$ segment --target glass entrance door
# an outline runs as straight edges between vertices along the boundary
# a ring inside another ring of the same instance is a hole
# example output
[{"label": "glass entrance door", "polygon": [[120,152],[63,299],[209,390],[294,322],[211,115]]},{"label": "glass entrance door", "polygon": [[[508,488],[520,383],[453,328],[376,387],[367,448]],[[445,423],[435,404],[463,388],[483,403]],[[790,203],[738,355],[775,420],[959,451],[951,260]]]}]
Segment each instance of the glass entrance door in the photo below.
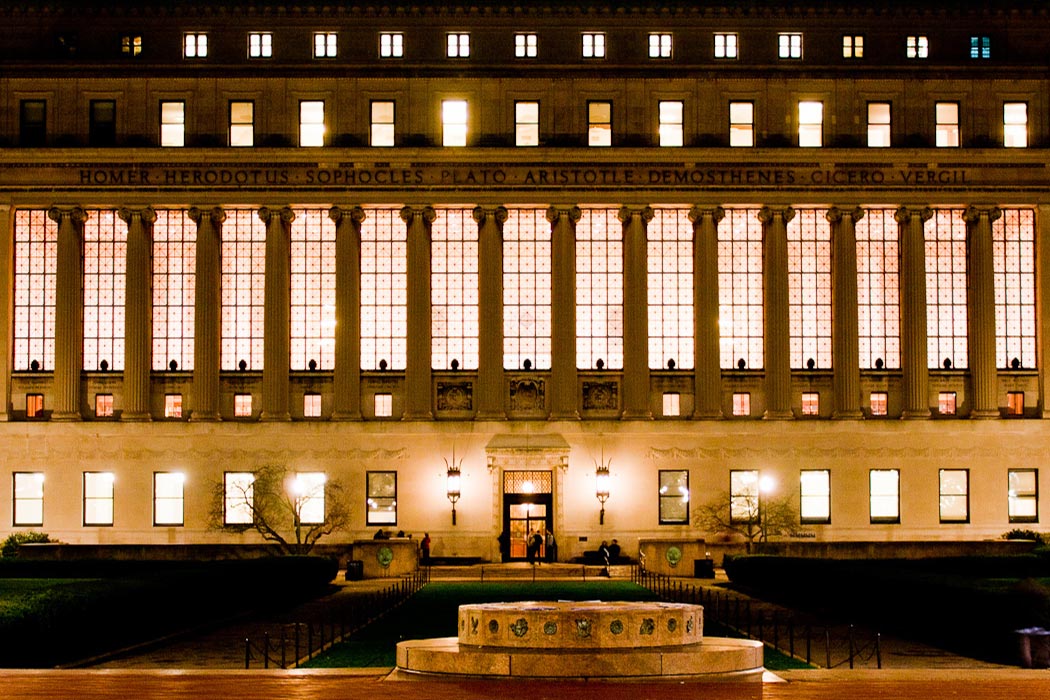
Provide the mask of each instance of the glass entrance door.
[{"label": "glass entrance door", "polygon": [[[527,558],[527,543],[530,536],[537,532],[545,539],[546,530],[548,521],[548,504],[543,502],[509,503],[507,530],[510,534],[510,560],[523,560]],[[545,555],[545,544],[541,544],[538,556],[541,560]],[[535,501],[546,500],[542,496],[532,496]]]}]

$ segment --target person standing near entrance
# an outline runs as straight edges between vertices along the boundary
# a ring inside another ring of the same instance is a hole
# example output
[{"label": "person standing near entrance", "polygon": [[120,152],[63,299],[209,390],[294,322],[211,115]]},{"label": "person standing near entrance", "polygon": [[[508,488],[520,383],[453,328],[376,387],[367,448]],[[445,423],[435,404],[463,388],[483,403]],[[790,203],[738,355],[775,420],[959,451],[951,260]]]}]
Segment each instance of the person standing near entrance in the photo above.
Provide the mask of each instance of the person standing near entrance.
[{"label": "person standing near entrance", "polygon": [[545,557],[547,562],[550,563],[556,562],[557,558],[556,552],[557,548],[556,540],[553,532],[549,527],[546,531],[545,540],[546,548]]},{"label": "person standing near entrance", "polygon": [[497,538],[501,559],[504,562],[508,560],[510,555],[510,537],[507,531],[503,530]]},{"label": "person standing near entrance", "polygon": [[536,564],[540,563],[539,556],[541,547],[543,543],[543,537],[538,531],[534,531],[529,537],[526,549],[527,555],[527,559],[530,564]]},{"label": "person standing near entrance", "polygon": [[422,563],[425,567],[430,565],[430,555],[431,539],[429,533],[425,531],[424,537],[421,542],[420,549],[421,547],[421,555]]}]

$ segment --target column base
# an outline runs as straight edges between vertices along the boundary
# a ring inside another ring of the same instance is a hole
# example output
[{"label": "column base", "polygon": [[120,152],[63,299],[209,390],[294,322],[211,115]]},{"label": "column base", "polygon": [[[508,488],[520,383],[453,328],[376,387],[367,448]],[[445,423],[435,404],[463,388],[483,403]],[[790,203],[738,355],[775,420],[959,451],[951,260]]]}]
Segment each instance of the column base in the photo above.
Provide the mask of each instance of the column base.
[{"label": "column base", "polygon": [[190,417],[190,422],[220,422],[223,420],[217,411],[192,411]]},{"label": "column base", "polygon": [[864,418],[863,412],[859,410],[849,410],[847,411],[834,411],[832,414],[832,418],[838,420],[859,420]]},{"label": "column base", "polygon": [[970,413],[970,419],[978,420],[997,419],[1001,417],[998,409],[983,409],[979,410],[975,410]]},{"label": "column base", "polygon": [[694,411],[692,418],[694,420],[720,420],[725,418],[721,410],[716,411]]},{"label": "column base", "polygon": [[355,412],[351,411],[336,411],[331,415],[330,420],[335,421],[347,422],[354,421],[359,421],[363,420],[363,416],[359,411]]},{"label": "column base", "polygon": [[151,422],[152,418],[151,414],[147,412],[136,412],[132,413],[124,412],[121,416],[121,422]]},{"label": "column base", "polygon": [[75,422],[82,421],[83,419],[79,412],[60,411],[56,411],[51,414],[50,421],[55,422]]},{"label": "column base", "polygon": [[763,415],[763,420],[794,420],[794,415],[792,411],[777,411],[767,410]]},{"label": "column base", "polygon": [[549,420],[570,420],[575,421],[580,420],[580,416],[579,412],[574,410],[575,411],[563,412],[556,412],[552,411],[549,416]]},{"label": "column base", "polygon": [[259,417],[260,422],[291,422],[291,417],[289,412],[271,412],[263,411]]},{"label": "column base", "polygon": [[931,417],[931,413],[928,409],[924,410],[919,410],[911,409],[902,411],[901,420],[917,420],[928,419]]}]

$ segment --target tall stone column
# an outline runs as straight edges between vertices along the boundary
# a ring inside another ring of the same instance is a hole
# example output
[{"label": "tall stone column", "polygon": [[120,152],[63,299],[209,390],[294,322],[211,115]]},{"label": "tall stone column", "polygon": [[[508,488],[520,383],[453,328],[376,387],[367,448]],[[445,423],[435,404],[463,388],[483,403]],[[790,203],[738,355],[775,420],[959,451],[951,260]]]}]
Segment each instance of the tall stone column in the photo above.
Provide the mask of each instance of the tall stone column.
[{"label": "tall stone column", "polygon": [[407,228],[407,268],[408,272],[406,361],[405,382],[406,399],[404,420],[424,420],[433,418],[432,403],[432,326],[431,273],[431,225],[437,215],[430,205],[418,210],[406,205],[399,213]]},{"label": "tall stone column", "polygon": [[767,404],[764,418],[768,420],[793,419],[791,407],[790,322],[788,260],[786,225],[795,215],[793,208],[774,209],[764,206],[758,214],[763,226],[764,279],[764,303],[765,309],[764,332],[764,352],[766,399]]},{"label": "tall stone column", "polygon": [[289,207],[274,210],[264,207],[258,211],[259,218],[266,226],[264,302],[264,359],[261,421],[286,421],[290,420],[290,252],[290,227],[296,213]]},{"label": "tall stone column", "polygon": [[505,418],[503,380],[503,269],[502,228],[509,215],[506,208],[485,209],[479,206],[473,210],[473,216],[479,227],[479,357],[477,397],[477,419],[492,420]]},{"label": "tall stone column", "polygon": [[8,421],[11,403],[12,346],[13,340],[12,304],[14,285],[13,263],[14,219],[11,204],[0,202],[0,279],[10,281],[6,284],[0,284],[0,422]]},{"label": "tall stone column", "polygon": [[1037,329],[1038,348],[1037,363],[1039,370],[1039,400],[1042,419],[1050,418],[1050,367],[1047,366],[1050,359],[1050,282],[1050,246],[1044,242],[1050,241],[1050,205],[1038,205],[1036,212],[1036,241],[1044,243],[1036,244],[1036,301],[1037,305],[1036,318],[1039,319]]},{"label": "tall stone column", "polygon": [[575,227],[582,214],[578,206],[564,209],[552,206],[547,211],[547,219],[552,225],[552,319],[551,418],[561,420],[579,420],[576,354]]},{"label": "tall stone column", "polygon": [[624,402],[623,419],[652,419],[652,414],[649,402],[650,384],[650,369],[648,364],[647,225],[654,215],[653,210],[647,206],[636,210],[625,206],[620,209],[618,216],[623,225],[623,241],[624,297],[623,302],[624,328],[623,332],[624,362],[623,374]]},{"label": "tall stone column", "polygon": [[999,416],[998,403],[998,384],[996,359],[995,299],[993,253],[992,223],[1003,215],[999,208],[979,208],[970,206],[963,215],[967,224],[968,246],[968,358],[973,394],[973,406],[970,418],[995,418]]},{"label": "tall stone column", "polygon": [[360,387],[361,347],[361,224],[367,215],[359,205],[345,210],[336,206],[329,209],[329,217],[336,223],[336,269],[334,373],[333,386],[333,409],[332,420],[358,420],[362,419]]},{"label": "tall stone column", "polygon": [[862,419],[861,402],[859,358],[859,329],[857,275],[857,251],[855,225],[865,214],[862,208],[842,209],[834,207],[828,210],[826,217],[832,225],[833,252],[832,257],[833,280],[832,285],[833,311],[833,363],[834,419]]},{"label": "tall stone column", "polygon": [[693,225],[694,330],[694,419],[718,419],[723,417],[721,407],[722,383],[720,363],[720,336],[719,323],[720,307],[718,273],[718,225],[725,215],[724,208],[694,206],[688,215]]},{"label": "tall stone column", "polygon": [[901,339],[903,402],[902,419],[924,419],[929,417],[926,285],[924,223],[934,215],[930,208],[911,210],[902,206],[895,212],[895,219],[899,225],[901,320]]},{"label": "tall stone column", "polygon": [[48,216],[58,224],[56,272],[54,393],[55,403],[51,419],[55,421],[80,421],[80,380],[83,358],[83,238],[86,213],[81,207],[62,209],[56,207],[49,210]]},{"label": "tall stone column", "polygon": [[126,251],[125,338],[123,382],[124,405],[122,415],[122,421],[151,421],[150,406],[150,389],[152,341],[152,264],[152,227],[157,215],[151,207],[141,209],[122,208],[118,214],[128,227]]},{"label": "tall stone column", "polygon": [[204,210],[194,207],[189,210],[188,215],[197,225],[195,275],[195,329],[193,383],[193,408],[190,421],[220,421],[219,402],[219,390],[221,349],[221,227],[226,218],[224,210],[220,207]]}]

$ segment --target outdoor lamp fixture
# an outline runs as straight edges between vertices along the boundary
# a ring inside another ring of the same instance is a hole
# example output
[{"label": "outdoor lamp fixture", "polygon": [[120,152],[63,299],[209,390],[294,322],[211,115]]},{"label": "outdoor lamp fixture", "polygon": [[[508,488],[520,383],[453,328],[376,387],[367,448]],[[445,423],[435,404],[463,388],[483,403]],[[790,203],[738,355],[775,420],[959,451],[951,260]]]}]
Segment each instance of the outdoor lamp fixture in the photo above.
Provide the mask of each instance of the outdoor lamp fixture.
[{"label": "outdoor lamp fixture", "polygon": [[460,498],[461,494],[461,465],[462,459],[456,461],[454,448],[453,455],[451,463],[446,458],[446,485],[447,497],[452,505],[452,525],[456,526],[456,504]]},{"label": "outdoor lamp fixture", "polygon": [[605,504],[609,497],[610,493],[609,487],[610,481],[610,462],[605,462],[603,451],[601,463],[596,463],[596,496],[601,505],[599,523],[604,526]]}]

